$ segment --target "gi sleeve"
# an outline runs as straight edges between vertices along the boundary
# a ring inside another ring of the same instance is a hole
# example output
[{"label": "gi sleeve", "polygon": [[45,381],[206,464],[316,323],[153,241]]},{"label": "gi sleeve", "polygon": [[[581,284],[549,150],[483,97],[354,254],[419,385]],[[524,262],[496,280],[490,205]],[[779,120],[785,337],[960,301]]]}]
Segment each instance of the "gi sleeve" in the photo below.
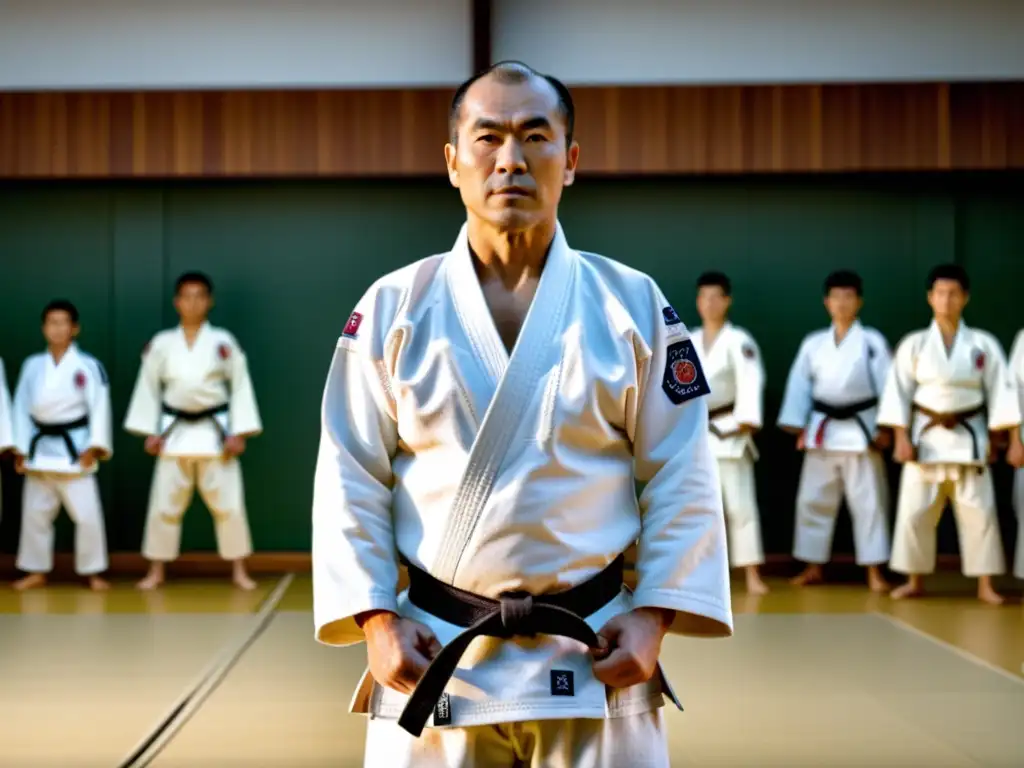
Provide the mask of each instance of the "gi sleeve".
[{"label": "gi sleeve", "polygon": [[0,453],[14,448],[14,442],[12,418],[12,405],[10,392],[8,386],[4,364],[0,358]]},{"label": "gi sleeve", "polygon": [[1018,399],[1018,405],[1023,415],[1024,413],[1024,330],[1020,330],[1017,334],[1011,347],[1008,365],[1008,373],[1017,393]]},{"label": "gi sleeve", "polygon": [[709,385],[689,333],[660,291],[655,288],[654,329],[641,351],[644,359],[639,360],[638,389],[632,435],[636,478],[646,485],[640,496],[641,530],[637,548],[635,607],[656,607],[676,611],[670,633],[710,637],[732,636],[733,626],[723,507],[718,470],[708,439],[708,408],[704,396],[709,393]]},{"label": "gi sleeve", "polygon": [[141,358],[141,365],[125,417],[124,428],[130,433],[145,437],[158,434],[162,408],[162,351],[158,339],[154,339],[144,349]]},{"label": "gi sleeve", "polygon": [[747,333],[737,334],[736,342],[729,348],[736,379],[736,396],[733,415],[738,424],[751,426],[760,429],[763,425],[763,395],[765,384],[765,372],[760,351],[755,341]]},{"label": "gi sleeve", "polygon": [[891,366],[888,373],[880,401],[877,422],[879,426],[909,429],[912,415],[911,411],[913,399],[917,386],[915,370],[915,348],[917,344],[917,335],[911,335],[904,338],[898,346]]},{"label": "gi sleeve", "polygon": [[875,332],[868,335],[868,346],[869,368],[871,376],[871,380],[877,396],[881,397],[882,392],[893,364],[893,358],[886,340],[880,333]]},{"label": "gi sleeve", "polygon": [[96,358],[88,358],[91,374],[88,378],[86,394],[89,412],[89,448],[98,451],[102,460],[108,460],[113,456],[112,417],[109,378],[103,365]]},{"label": "gi sleeve", "polygon": [[373,338],[378,332],[373,300],[363,300],[354,312],[337,344],[327,376],[321,407],[321,434],[315,472],[312,512],[312,559],[313,605],[316,640],[327,645],[351,645],[365,638],[353,617],[370,610],[396,611],[399,567],[391,507],[393,479],[391,462],[397,449],[398,435],[395,409],[381,352],[383,345]]},{"label": "gi sleeve", "polygon": [[28,457],[35,430],[31,415],[31,394],[34,378],[36,357],[32,357],[25,361],[21,368],[13,399],[12,416],[15,452],[20,456]]},{"label": "gi sleeve", "polygon": [[229,362],[230,390],[229,415],[230,433],[235,436],[252,437],[262,433],[262,424],[247,361],[247,357],[237,341],[231,337],[231,358]]},{"label": "gi sleeve", "polygon": [[813,382],[811,370],[811,338],[805,338],[800,347],[787,375],[783,398],[777,423],[781,427],[802,430],[806,427],[811,412],[812,404]]},{"label": "gi sleeve", "polygon": [[985,355],[983,374],[983,384],[985,391],[988,414],[988,429],[992,432],[1007,430],[1021,424],[1021,412],[1018,396],[1018,390],[1011,376],[1002,346],[994,337],[987,334],[980,334]]}]

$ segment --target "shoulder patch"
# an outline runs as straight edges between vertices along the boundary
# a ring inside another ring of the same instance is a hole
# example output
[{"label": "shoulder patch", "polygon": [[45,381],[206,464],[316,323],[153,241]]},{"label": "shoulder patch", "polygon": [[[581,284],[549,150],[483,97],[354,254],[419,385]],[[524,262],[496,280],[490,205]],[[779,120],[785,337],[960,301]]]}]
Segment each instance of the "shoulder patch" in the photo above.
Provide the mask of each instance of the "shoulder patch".
[{"label": "shoulder patch", "polygon": [[77,389],[81,390],[85,388],[87,383],[87,378],[85,372],[81,370],[77,370],[74,376],[74,384]]},{"label": "shoulder patch", "polygon": [[973,351],[974,360],[974,364],[977,370],[981,371],[984,370],[986,362],[986,356],[983,350],[975,348]]},{"label": "shoulder patch", "polygon": [[231,355],[231,350],[230,346],[226,343],[222,343],[218,345],[218,355],[221,360],[228,360]]},{"label": "shoulder patch", "polygon": [[681,324],[681,318],[670,304],[662,309],[662,314],[665,325],[670,327],[674,325]]},{"label": "shoulder patch", "polygon": [[747,359],[754,359],[756,356],[756,351],[752,344],[748,343],[744,343],[741,349],[743,357]]},{"label": "shoulder patch", "polygon": [[363,319],[363,315],[359,312],[353,311],[350,316],[343,330],[342,335],[347,338],[356,339],[358,335],[359,328]]},{"label": "shoulder patch", "polygon": [[662,387],[670,401],[679,406],[688,400],[711,393],[698,356],[690,338],[668,345]]}]

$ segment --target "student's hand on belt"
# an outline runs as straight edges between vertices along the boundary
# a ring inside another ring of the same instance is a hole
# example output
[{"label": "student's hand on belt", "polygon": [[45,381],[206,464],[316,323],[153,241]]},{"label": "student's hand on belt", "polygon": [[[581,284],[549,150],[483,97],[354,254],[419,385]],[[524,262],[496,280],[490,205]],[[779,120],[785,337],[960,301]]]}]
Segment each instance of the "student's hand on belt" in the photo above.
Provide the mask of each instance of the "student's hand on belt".
[{"label": "student's hand on belt", "polygon": [[90,469],[95,465],[100,454],[99,450],[95,448],[89,448],[80,455],[79,464],[81,468],[86,470]]},{"label": "student's hand on belt", "polygon": [[223,449],[225,458],[230,458],[241,455],[245,451],[246,445],[246,441],[244,437],[233,435],[225,438]]},{"label": "student's hand on belt", "polygon": [[163,439],[158,435],[151,435],[146,438],[144,445],[144,449],[148,455],[158,456],[162,450],[163,446]]},{"label": "student's hand on belt", "polygon": [[19,454],[15,456],[15,471],[19,474],[25,474],[25,457]]},{"label": "student's hand on belt", "polygon": [[379,684],[405,694],[411,694],[432,660],[440,651],[442,646],[429,628],[420,623],[388,611],[380,611],[370,615],[360,624],[366,637],[369,667],[374,680]]},{"label": "student's hand on belt", "polygon": [[597,634],[602,647],[592,652],[594,676],[604,684],[614,688],[624,688],[650,680],[656,669],[662,641],[671,623],[671,612],[650,608],[639,608],[615,617],[605,624]]}]

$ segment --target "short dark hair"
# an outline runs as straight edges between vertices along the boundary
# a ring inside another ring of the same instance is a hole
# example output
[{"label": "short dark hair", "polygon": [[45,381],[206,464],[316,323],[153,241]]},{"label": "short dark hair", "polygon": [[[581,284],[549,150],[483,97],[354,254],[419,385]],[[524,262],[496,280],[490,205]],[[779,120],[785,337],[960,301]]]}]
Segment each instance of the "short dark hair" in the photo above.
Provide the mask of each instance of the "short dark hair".
[{"label": "short dark hair", "polygon": [[842,288],[854,289],[858,297],[863,296],[863,286],[861,277],[855,272],[850,270],[838,270],[829,274],[824,283],[824,295],[827,297],[833,289]]},{"label": "short dark hair", "polygon": [[732,290],[731,281],[724,273],[716,271],[710,271],[701,274],[697,281],[696,286],[698,290],[703,287],[710,286],[715,286],[720,287],[725,296],[731,296]]},{"label": "short dark hair", "polygon": [[965,293],[970,293],[970,281],[967,272],[962,266],[951,263],[939,265],[933,268],[929,274],[927,284],[929,292],[934,288],[934,284],[939,280],[952,280],[958,282]]},{"label": "short dark hair", "polygon": [[44,308],[41,314],[41,320],[45,323],[49,313],[61,311],[66,312],[69,316],[72,323],[76,325],[79,323],[79,312],[76,306],[70,301],[66,299],[53,299]]},{"label": "short dark hair", "polygon": [[183,274],[178,277],[175,284],[175,295],[178,295],[183,287],[188,284],[200,284],[204,286],[208,294],[212,295],[213,291],[213,286],[212,281],[206,274],[196,271],[191,271]]},{"label": "short dark hair", "polygon": [[457,144],[458,126],[461,116],[461,109],[466,93],[472,85],[485,77],[493,76],[502,84],[519,84],[534,78],[539,78],[547,82],[555,91],[559,102],[559,109],[566,124],[566,147],[571,146],[574,134],[575,110],[573,98],[567,86],[561,81],[553,76],[541,73],[521,61],[507,60],[495,64],[479,72],[461,84],[455,92],[450,106],[449,117],[449,132],[450,140],[453,145]]}]

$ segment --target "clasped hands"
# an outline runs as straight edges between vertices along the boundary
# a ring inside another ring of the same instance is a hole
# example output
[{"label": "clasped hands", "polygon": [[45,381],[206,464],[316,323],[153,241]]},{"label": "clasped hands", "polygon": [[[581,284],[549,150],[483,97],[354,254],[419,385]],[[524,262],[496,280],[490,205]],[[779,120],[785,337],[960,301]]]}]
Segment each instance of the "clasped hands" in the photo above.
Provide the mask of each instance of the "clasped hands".
[{"label": "clasped hands", "polygon": [[[594,674],[599,681],[612,688],[623,688],[649,681],[655,673],[662,641],[671,623],[674,612],[662,609],[644,607],[620,614],[606,623],[598,632],[599,648],[591,650]],[[411,694],[432,660],[441,651],[441,645],[430,629],[421,623],[401,617],[389,611],[373,611],[356,618],[366,637],[369,670],[378,684],[405,694]]]}]

